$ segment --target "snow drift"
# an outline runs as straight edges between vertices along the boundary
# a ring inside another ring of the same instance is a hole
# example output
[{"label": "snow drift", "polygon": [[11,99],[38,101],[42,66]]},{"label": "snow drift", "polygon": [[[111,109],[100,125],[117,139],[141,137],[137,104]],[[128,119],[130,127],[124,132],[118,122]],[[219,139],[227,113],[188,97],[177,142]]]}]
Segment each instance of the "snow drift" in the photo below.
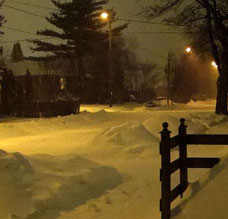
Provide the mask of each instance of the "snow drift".
[{"label": "snow drift", "polygon": [[93,198],[95,198],[105,193],[106,191],[115,187],[122,182],[122,176],[114,168],[100,165],[86,158],[76,155],[54,156],[41,154],[28,157],[18,153],[8,153],[0,150],[0,218],[7,218],[11,216],[14,218],[38,219],[49,218],[56,218],[61,214],[59,212],[73,210],[76,206],[80,205]]}]

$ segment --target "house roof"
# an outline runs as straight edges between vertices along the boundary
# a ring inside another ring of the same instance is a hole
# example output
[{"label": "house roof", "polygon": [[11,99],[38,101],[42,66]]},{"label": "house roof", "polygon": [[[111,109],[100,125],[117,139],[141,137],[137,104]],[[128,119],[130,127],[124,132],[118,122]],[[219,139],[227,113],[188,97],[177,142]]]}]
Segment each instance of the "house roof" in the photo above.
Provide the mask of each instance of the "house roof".
[{"label": "house roof", "polygon": [[[50,74],[64,75],[68,74],[72,74],[72,67],[71,69],[69,63],[55,63],[49,64],[46,62],[42,61],[25,60],[24,61],[16,62],[12,62],[10,61],[6,63],[6,67],[11,70],[12,70],[15,76],[25,75],[28,69],[31,74],[31,75]],[[63,70],[64,68],[64,72]]]}]

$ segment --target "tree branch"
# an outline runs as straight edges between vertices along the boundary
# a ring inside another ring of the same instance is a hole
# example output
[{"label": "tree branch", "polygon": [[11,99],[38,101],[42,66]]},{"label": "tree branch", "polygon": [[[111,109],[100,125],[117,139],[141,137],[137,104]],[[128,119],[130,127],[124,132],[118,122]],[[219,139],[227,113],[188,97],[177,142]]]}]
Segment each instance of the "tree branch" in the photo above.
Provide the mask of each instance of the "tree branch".
[{"label": "tree branch", "polygon": [[144,13],[144,14],[146,17],[151,19],[152,18],[158,17],[162,15],[168,11],[172,9],[176,6],[182,3],[185,0],[175,0],[169,1],[171,0],[167,0],[162,6],[157,4],[158,5],[151,6],[143,9]]}]

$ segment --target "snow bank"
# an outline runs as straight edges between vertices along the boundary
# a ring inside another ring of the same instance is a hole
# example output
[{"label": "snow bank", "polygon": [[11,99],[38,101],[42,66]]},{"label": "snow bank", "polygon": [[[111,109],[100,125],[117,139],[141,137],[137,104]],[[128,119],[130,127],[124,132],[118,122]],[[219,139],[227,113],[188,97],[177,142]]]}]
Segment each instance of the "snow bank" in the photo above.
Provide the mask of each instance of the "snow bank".
[{"label": "snow bank", "polygon": [[66,211],[73,210],[76,206],[80,205],[93,198],[98,197],[106,192],[106,191],[115,187],[122,182],[122,177],[115,168],[100,165],[86,158],[76,155],[52,156],[43,154],[26,157],[18,153],[8,153],[0,150],[0,218],[8,218],[10,214],[16,218],[38,219],[49,218],[57,218],[62,211]]},{"label": "snow bank", "polygon": [[153,147],[154,143],[157,144],[159,141],[159,139],[149,132],[143,124],[138,122],[125,122],[124,124],[118,125],[113,124],[112,127],[108,127],[96,134],[94,138],[91,142],[91,147],[90,151],[94,150],[96,154],[100,154],[100,156],[104,156],[111,155],[112,157],[121,156],[124,154],[124,156],[140,156],[147,151],[157,150],[157,148]]},{"label": "snow bank", "polygon": [[160,135],[159,131],[163,130],[162,129],[162,123],[164,122],[168,122],[169,126],[170,127],[168,127],[171,132],[171,136],[174,136],[178,134],[178,128],[180,125],[180,118],[182,118],[182,117],[186,119],[186,124],[188,127],[187,129],[188,133],[204,133],[208,130],[207,129],[206,125],[202,124],[198,121],[194,121],[192,118],[192,116],[185,113],[176,113],[178,114],[173,113],[172,115],[166,114],[161,114],[151,118],[144,121],[143,124],[153,135],[160,139]]},{"label": "snow bank", "polygon": [[13,214],[25,215],[29,213],[32,206],[30,202],[31,198],[31,194],[29,190],[30,186],[34,183],[34,170],[29,161],[22,154],[18,153],[13,153],[9,154],[1,150],[0,153],[0,212],[0,218],[10,218],[10,215]]},{"label": "snow bank", "polygon": [[143,141],[143,142],[148,141],[152,142],[156,142],[159,140],[151,134],[142,124],[135,124],[132,122],[128,122],[119,126],[115,126],[111,128],[106,129],[102,134],[102,136],[107,138],[109,142],[115,142],[116,144],[123,145],[129,145],[136,144]]},{"label": "snow bank", "polygon": [[200,101],[194,101],[192,100],[188,103],[186,104],[189,106],[198,107],[198,108],[203,106],[206,107],[215,107],[216,103],[216,101],[214,100]]}]

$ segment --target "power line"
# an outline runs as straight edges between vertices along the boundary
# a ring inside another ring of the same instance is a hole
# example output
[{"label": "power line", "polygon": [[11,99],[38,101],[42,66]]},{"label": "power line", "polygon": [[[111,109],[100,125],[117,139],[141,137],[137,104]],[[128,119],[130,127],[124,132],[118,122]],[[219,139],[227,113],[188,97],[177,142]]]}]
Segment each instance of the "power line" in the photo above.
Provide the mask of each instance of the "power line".
[{"label": "power line", "polygon": [[[47,19],[45,17],[37,14],[33,13],[23,10],[9,6],[4,4],[3,6],[14,10],[19,11],[23,13],[24,13],[38,17],[45,19]],[[93,29],[87,28],[83,28],[83,29],[91,31],[100,32],[98,31]]]},{"label": "power line", "polygon": [[[171,26],[171,25],[159,23],[147,21],[138,20],[130,19],[116,18],[116,20],[121,21],[127,22],[140,23],[155,25],[158,25]],[[35,16],[42,18],[44,18],[46,17],[30,12],[17,8],[10,6],[4,4],[3,6],[16,10],[21,12]],[[18,4],[25,5],[32,7],[34,7],[46,9],[54,11],[52,10],[58,10],[56,9],[43,6],[37,5],[26,3],[19,2],[12,0],[14,2]]]},{"label": "power line", "polygon": [[32,35],[36,35],[38,34],[34,33],[26,31],[21,30],[16,28],[4,26],[2,26],[2,28],[11,30],[20,32]]},{"label": "power line", "polygon": [[[176,31],[155,31],[157,32],[153,31],[155,32],[125,32],[125,34],[179,34],[184,32]],[[22,29],[18,29],[13,27],[2,26],[2,28],[11,30],[20,32],[28,34],[37,36],[37,34],[35,33],[30,32],[21,30]],[[84,28],[87,30],[99,32],[96,30],[90,29],[88,28]],[[59,38],[54,38],[57,39]]]},{"label": "power line", "polygon": [[[60,40],[62,39],[54,38],[41,38],[37,39],[21,39],[9,41],[0,41],[0,44],[6,43],[10,43],[19,42],[28,41],[26,42],[33,40]],[[169,32],[159,32],[161,33],[157,32],[147,32],[147,34],[170,34]],[[183,32],[171,32],[171,34],[175,34],[181,33]],[[135,32],[136,35],[137,34],[141,34],[140,32]],[[134,33],[133,31],[131,34],[130,32],[131,35],[132,33],[134,34]],[[145,33],[141,33],[143,34]]]},{"label": "power line", "polygon": [[0,41],[0,44],[11,43],[20,42],[27,41],[27,39],[20,39],[18,40],[14,40],[10,41],[12,40],[6,41]]},{"label": "power line", "polygon": [[[126,32],[123,34],[179,34],[184,32],[177,32],[179,31],[174,32],[164,31],[165,32],[159,31],[161,32]],[[34,36],[38,36],[36,35],[38,34],[30,32],[21,30],[22,29],[18,29],[13,27],[2,26],[2,28],[11,30],[24,33],[29,34]],[[6,41],[0,43],[8,43],[13,42],[24,41],[28,41],[28,39],[21,39],[12,41]],[[48,40],[52,39],[59,40],[63,40],[55,37],[51,37],[53,38],[42,38],[37,40]],[[85,28],[88,30],[92,30],[93,29],[89,29]]]},{"label": "power line", "polygon": [[[54,39],[56,40],[60,40],[62,39],[51,37],[45,37],[47,38],[32,39],[21,39],[9,41],[1,41],[0,43],[8,43],[19,42],[33,40],[50,40]],[[38,36],[36,35],[38,34],[30,32],[21,30],[13,27],[3,26],[2,27],[2,28],[11,30],[24,33],[29,34],[34,36]]]},{"label": "power line", "polygon": [[22,39],[14,40],[4,41],[0,41],[0,44],[10,43],[21,42],[28,42],[32,40],[48,40],[57,39],[55,38],[38,38],[40,39],[36,38],[38,39]]},{"label": "power line", "polygon": [[2,6],[8,8],[18,11],[24,13],[35,16],[40,18],[44,18],[45,20],[45,17],[34,13],[30,12],[17,8],[13,7],[3,4]]},{"label": "power line", "polygon": [[[2,26],[2,28],[11,30],[20,32],[32,35],[36,35],[37,37],[37,34],[35,33],[30,32],[21,30],[22,29],[18,29],[13,27]],[[97,32],[101,33],[97,30],[96,30],[88,28],[83,28],[83,29],[91,31]]]},{"label": "power line", "polygon": [[[127,33],[136,34],[175,34],[184,33],[180,31],[158,31],[156,32],[129,32]],[[9,6],[4,4],[3,6],[7,8],[9,8],[24,13],[41,18],[45,19],[45,17],[38,14],[33,13],[28,11],[13,7]],[[141,21],[137,20],[125,19],[117,18],[117,20],[122,21],[133,22],[142,23],[151,24],[162,25],[159,23],[155,23],[147,21]],[[36,35],[38,34],[34,33],[11,27],[3,26],[3,28],[12,30],[28,34],[32,35]],[[84,29],[97,32],[100,32],[98,31],[93,29],[87,28]],[[43,8],[43,6],[33,5],[30,4],[30,6],[35,7],[39,7]],[[57,39],[59,38],[54,38]]]},{"label": "power line", "polygon": [[178,31],[157,31],[155,32],[125,32],[128,34],[177,34],[184,33],[186,32]]},{"label": "power line", "polygon": [[130,22],[137,23],[141,23],[155,25],[160,25],[171,26],[167,24],[158,23],[147,21],[138,20],[128,19],[117,18],[116,20],[121,21]]},{"label": "power line", "polygon": [[56,9],[47,7],[38,5],[31,4],[23,2],[17,2],[19,1],[10,0],[14,3],[24,5],[32,7],[40,8],[49,10],[53,11],[54,10],[58,10]]}]

